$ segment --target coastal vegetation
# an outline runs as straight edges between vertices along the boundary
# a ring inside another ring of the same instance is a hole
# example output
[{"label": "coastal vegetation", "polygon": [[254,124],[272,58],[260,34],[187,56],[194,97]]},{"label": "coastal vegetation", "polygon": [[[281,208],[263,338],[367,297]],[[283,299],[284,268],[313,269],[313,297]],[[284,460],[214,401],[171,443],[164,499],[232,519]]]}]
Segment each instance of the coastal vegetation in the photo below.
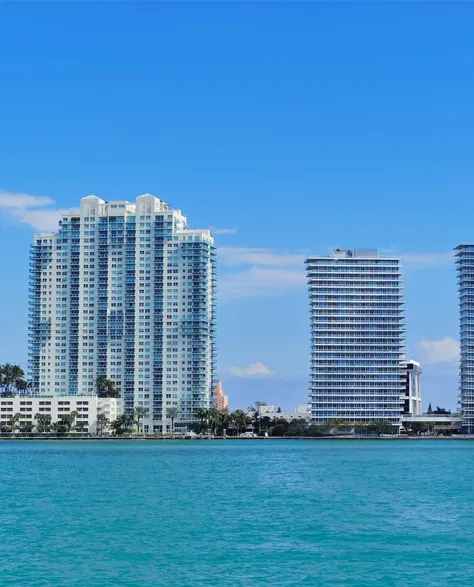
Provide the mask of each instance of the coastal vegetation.
[{"label": "coastal vegetation", "polygon": [[141,430],[141,423],[142,419],[147,417],[148,415],[148,409],[140,406],[137,406],[134,410],[135,421],[137,426],[137,431],[140,432]]},{"label": "coastal vegetation", "polygon": [[195,416],[199,419],[199,423],[191,424],[192,431],[199,434],[206,433],[217,435],[223,435],[224,429],[228,435],[237,435],[242,432],[246,431],[248,425],[253,421],[243,410],[236,410],[230,413],[227,409],[223,410],[199,408],[195,410]]},{"label": "coastal vegetation", "polygon": [[109,379],[105,375],[101,375],[96,378],[96,389],[98,397],[103,398],[120,398],[120,393],[116,390],[115,386],[115,382]]},{"label": "coastal vegetation", "polygon": [[175,420],[179,415],[179,409],[176,407],[168,407],[166,413],[166,417],[170,419],[171,419],[171,433],[174,434],[174,424]]},{"label": "coastal vegetation", "polygon": [[26,415],[19,413],[13,414],[7,423],[2,423],[0,427],[0,433],[8,435],[23,434],[30,434],[34,432],[40,435],[51,434],[58,436],[65,436],[69,435],[73,432],[84,432],[84,422],[75,422],[78,415],[76,411],[73,411],[63,415],[57,422],[53,422],[50,414],[39,413],[35,415],[33,423],[32,421],[25,422]]},{"label": "coastal vegetation", "polygon": [[110,422],[105,413],[101,412],[99,412],[97,416],[97,435],[102,437],[104,433],[108,428]]},{"label": "coastal vegetation", "polygon": [[297,419],[290,421],[278,418],[274,419],[265,416],[260,419],[260,425],[261,433],[266,433],[270,436],[283,437],[281,436],[296,437],[311,437],[334,436],[354,434],[359,435],[370,435],[393,434],[393,426],[388,422],[384,422],[354,423],[335,419],[329,420],[324,424],[318,425],[310,424],[302,419]]}]

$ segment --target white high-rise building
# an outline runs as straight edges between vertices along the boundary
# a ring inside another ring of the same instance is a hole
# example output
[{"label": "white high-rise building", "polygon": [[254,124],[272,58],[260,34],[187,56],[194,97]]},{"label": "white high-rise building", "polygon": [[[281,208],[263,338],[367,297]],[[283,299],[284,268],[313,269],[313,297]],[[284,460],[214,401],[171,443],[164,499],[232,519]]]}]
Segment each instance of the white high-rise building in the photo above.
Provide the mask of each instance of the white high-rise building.
[{"label": "white high-rise building", "polygon": [[148,193],[137,198],[136,203],[121,201],[106,202],[95,196],[82,198],[79,210],[64,214],[58,232],[35,236],[31,251],[30,272],[30,342],[29,365],[33,393],[43,395],[94,395],[96,376],[104,375],[113,380],[124,401],[125,413],[140,405],[149,411],[143,422],[145,433],[169,429],[168,407],[178,408],[179,416],[175,418],[177,430],[195,419],[194,412],[197,407],[209,407],[214,374],[215,246],[209,230],[190,230],[183,214]]},{"label": "white high-rise building", "polygon": [[474,244],[460,244],[455,248],[455,252],[458,280],[460,333],[460,370],[459,374],[460,392],[460,401],[463,429],[468,434],[474,434]]},{"label": "white high-rise building", "polygon": [[383,421],[391,422],[395,431],[399,430],[403,402],[402,395],[405,385],[405,371],[403,357],[405,331],[400,262],[399,258],[382,256],[376,249],[335,250],[331,256],[311,256],[306,260],[311,317],[311,367],[310,402],[312,421],[317,424],[323,424],[329,420],[337,419],[356,424]]}]

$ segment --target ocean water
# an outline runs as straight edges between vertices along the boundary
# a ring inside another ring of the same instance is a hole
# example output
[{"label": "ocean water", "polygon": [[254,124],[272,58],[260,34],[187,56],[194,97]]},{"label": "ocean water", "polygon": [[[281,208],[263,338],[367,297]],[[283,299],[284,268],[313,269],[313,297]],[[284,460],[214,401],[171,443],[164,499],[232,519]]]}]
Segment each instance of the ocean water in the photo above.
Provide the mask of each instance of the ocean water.
[{"label": "ocean water", "polygon": [[256,441],[136,441],[98,442],[58,441],[0,442],[0,587],[96,587],[169,586],[175,587],[306,586],[474,586],[474,442],[442,440],[412,441],[302,441],[270,440]]}]

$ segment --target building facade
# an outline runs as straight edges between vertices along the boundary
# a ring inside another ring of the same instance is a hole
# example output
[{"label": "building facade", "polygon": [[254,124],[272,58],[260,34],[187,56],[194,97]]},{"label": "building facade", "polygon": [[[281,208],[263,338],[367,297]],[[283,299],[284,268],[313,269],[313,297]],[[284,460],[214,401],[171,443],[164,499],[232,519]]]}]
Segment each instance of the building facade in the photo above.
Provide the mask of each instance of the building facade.
[{"label": "building facade", "polygon": [[311,360],[310,399],[311,421],[316,424],[322,424],[335,418],[353,423],[364,423],[376,421],[388,421],[399,431],[403,401],[401,397],[404,387],[404,368],[402,363],[404,347],[404,305],[400,262],[398,258],[381,256],[377,250],[371,249],[341,250],[336,248],[331,256],[313,256],[306,260],[311,320]]},{"label": "building facade", "polygon": [[228,409],[228,396],[224,394],[222,385],[222,381],[216,381],[215,387],[213,391],[213,402],[214,406],[217,410],[222,411]]},{"label": "building facade", "polygon": [[406,416],[422,416],[421,392],[420,376],[423,371],[420,364],[413,360],[407,360],[404,362],[405,372],[405,384],[404,395],[403,414]]},{"label": "building facade", "polygon": [[309,410],[307,405],[299,406],[294,412],[286,411],[282,411],[279,406],[267,405],[260,405],[258,408],[258,417],[261,419],[267,417],[273,420],[285,420],[289,422],[292,422],[296,420],[309,423],[311,419],[311,413]]},{"label": "building facade", "polygon": [[459,305],[460,333],[460,399],[463,428],[468,434],[474,434],[474,245],[464,244],[455,247],[455,253],[458,277]]},{"label": "building facade", "polygon": [[[22,395],[0,399],[0,429],[8,424],[16,414],[20,415],[17,425],[20,432],[24,426],[32,426],[32,432],[36,431],[36,416],[40,414],[50,416],[52,425],[59,422],[63,416],[75,411],[76,415],[72,432],[88,433],[93,435],[97,434],[97,415],[104,414],[107,418],[109,424],[115,420],[123,413],[123,401],[119,398],[99,398],[95,396],[79,396],[39,397]],[[107,424],[101,432],[106,434],[111,431]]]},{"label": "building facade", "polygon": [[136,202],[118,201],[106,202],[94,196],[82,198],[79,209],[63,215],[58,232],[36,236],[31,249],[30,272],[30,341],[29,368],[33,394],[74,395],[94,395],[96,376],[104,375],[113,380],[123,399],[125,412],[129,413],[139,405],[149,412],[143,422],[144,432],[160,432],[168,421],[167,408],[178,408],[177,429],[194,420],[194,409],[209,406],[214,373],[215,247],[209,230],[190,230],[180,210],[174,210],[154,196],[147,194],[137,198]]}]

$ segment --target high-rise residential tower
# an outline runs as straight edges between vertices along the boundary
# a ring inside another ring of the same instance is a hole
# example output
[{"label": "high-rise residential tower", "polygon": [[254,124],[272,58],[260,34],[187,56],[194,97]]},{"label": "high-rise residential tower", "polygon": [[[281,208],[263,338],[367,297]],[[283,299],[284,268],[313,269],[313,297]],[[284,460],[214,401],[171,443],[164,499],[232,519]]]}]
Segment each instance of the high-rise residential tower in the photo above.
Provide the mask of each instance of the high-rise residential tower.
[{"label": "high-rise residential tower", "polygon": [[214,383],[215,247],[209,230],[190,230],[182,214],[154,196],[147,194],[137,198],[136,203],[121,201],[106,202],[94,196],[82,198],[79,210],[63,214],[58,233],[36,235],[31,249],[30,272],[30,342],[29,365],[33,393],[55,395],[94,395],[96,377],[102,374],[113,380],[123,399],[126,413],[138,406],[146,408],[148,416],[143,419],[144,430],[150,432],[166,429],[168,407],[178,407],[177,428],[195,419],[194,410],[199,407],[209,408],[211,391]]},{"label": "high-rise residential tower", "polygon": [[459,305],[460,319],[460,396],[462,423],[464,430],[469,434],[474,434],[474,245],[463,244],[455,247],[455,252],[458,275]]},{"label": "high-rise residential tower", "polygon": [[335,249],[331,256],[313,256],[306,259],[311,318],[311,372],[310,403],[312,421],[318,425],[334,419],[355,423],[364,423],[376,421],[388,421],[399,431],[403,401],[401,397],[405,383],[405,370],[403,361],[404,339],[404,312],[400,262],[398,258],[381,256],[377,250],[369,249],[343,250]]}]

